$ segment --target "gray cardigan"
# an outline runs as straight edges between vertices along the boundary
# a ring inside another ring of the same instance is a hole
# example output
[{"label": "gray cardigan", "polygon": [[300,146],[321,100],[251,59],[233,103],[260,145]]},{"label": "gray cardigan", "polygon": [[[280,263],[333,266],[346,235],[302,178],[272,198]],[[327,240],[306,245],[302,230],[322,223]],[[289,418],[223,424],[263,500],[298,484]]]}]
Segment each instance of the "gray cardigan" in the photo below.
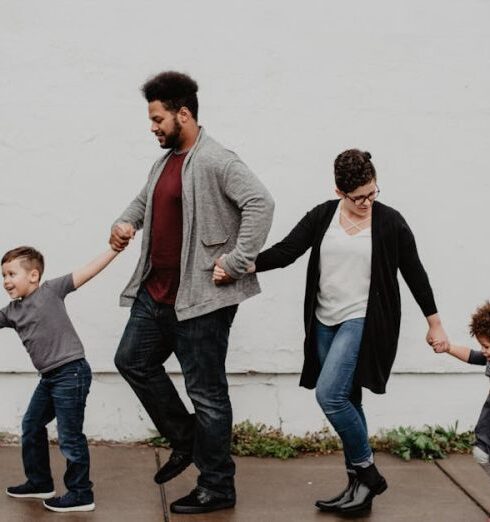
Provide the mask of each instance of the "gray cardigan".
[{"label": "gray cardigan", "polygon": [[[268,191],[236,154],[226,149],[210,137],[201,128],[197,140],[188,153],[184,162],[182,172],[183,242],[182,246],[180,284],[175,305],[176,314],[179,321],[203,315],[222,307],[237,304],[261,291],[255,274],[246,274],[247,268],[255,259],[264,244],[272,222],[274,203]],[[152,204],[154,190],[169,154],[169,152],[156,161],[150,171],[146,185],[116,221],[130,223],[136,230],[143,229],[140,258],[132,277],[121,295],[120,306],[131,306],[141,285],[151,270],[150,259]],[[224,263],[225,271],[237,280],[234,284],[216,286],[212,280],[214,261],[223,254],[227,254]]]}]

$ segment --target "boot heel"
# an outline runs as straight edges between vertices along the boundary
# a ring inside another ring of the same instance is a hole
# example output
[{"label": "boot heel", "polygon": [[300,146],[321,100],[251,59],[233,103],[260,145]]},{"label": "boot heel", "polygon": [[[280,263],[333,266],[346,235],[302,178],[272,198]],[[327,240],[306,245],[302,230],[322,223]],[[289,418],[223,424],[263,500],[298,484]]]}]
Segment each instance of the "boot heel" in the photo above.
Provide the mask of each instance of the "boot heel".
[{"label": "boot heel", "polygon": [[383,493],[388,487],[386,480],[383,478],[377,486],[373,492],[377,495],[379,495]]}]

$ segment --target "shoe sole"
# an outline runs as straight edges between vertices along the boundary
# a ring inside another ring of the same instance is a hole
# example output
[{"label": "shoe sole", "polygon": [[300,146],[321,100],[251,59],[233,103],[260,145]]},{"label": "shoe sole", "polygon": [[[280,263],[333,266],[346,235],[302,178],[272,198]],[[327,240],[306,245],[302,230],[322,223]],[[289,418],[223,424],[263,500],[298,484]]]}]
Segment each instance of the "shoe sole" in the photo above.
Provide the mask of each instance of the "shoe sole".
[{"label": "shoe sole", "polygon": [[15,498],[24,498],[29,499],[27,498],[38,499],[45,499],[43,500],[50,499],[54,497],[55,497],[56,493],[55,491],[43,493],[18,494],[12,493],[5,489],[5,493],[9,496]]},{"label": "shoe sole", "polygon": [[156,473],[154,477],[154,482],[159,485],[161,485],[171,480],[179,475],[185,471],[193,462],[192,460],[184,466],[182,466],[173,472],[172,474],[168,475],[162,479],[163,478],[158,478],[158,474],[159,472]]},{"label": "shoe sole", "polygon": [[58,512],[84,512],[93,511],[95,508],[95,503],[88,504],[79,506],[75,506],[64,508],[56,507],[47,505],[44,501],[43,503],[44,507],[49,510],[51,511]]},{"label": "shoe sole", "polygon": [[183,514],[196,514],[213,512],[219,510],[232,508],[235,506],[235,502],[229,504],[212,507],[205,508],[205,507],[181,506],[180,507],[170,506],[170,510],[172,513]]},{"label": "shoe sole", "polygon": [[334,513],[339,511],[340,507],[340,505],[336,506],[321,506],[315,505],[315,506],[319,511],[327,513]]}]

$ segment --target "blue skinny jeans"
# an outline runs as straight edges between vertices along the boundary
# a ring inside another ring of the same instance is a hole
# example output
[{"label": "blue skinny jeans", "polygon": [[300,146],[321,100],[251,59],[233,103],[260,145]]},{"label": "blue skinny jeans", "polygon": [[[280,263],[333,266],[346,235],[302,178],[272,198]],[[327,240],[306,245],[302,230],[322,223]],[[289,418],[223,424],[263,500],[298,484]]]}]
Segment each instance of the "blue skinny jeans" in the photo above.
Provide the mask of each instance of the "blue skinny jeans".
[{"label": "blue skinny jeans", "polygon": [[322,369],[316,385],[316,398],[320,406],[342,441],[347,468],[368,462],[372,455],[372,451],[369,445],[368,438],[367,425],[361,402],[361,388],[353,387],[353,379],[357,364],[364,324],[364,318],[355,318],[333,326],[326,326],[316,319],[316,339],[319,358]]}]

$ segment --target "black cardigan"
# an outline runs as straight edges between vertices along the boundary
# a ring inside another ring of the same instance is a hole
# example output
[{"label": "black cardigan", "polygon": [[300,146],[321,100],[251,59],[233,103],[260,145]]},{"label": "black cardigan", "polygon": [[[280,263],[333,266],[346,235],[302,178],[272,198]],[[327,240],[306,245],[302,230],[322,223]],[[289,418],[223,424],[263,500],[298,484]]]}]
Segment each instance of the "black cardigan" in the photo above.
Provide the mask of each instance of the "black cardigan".
[{"label": "black cardigan", "polygon": [[[397,273],[399,269],[425,317],[437,313],[433,294],[427,275],[418,255],[414,237],[408,225],[399,212],[390,207],[375,201],[372,210],[372,249],[371,280],[364,328],[355,379],[356,384],[368,388],[375,393],[385,393],[386,384],[395,358],[399,333],[401,313],[400,297]],[[311,252],[308,265],[304,309],[305,338],[304,345],[305,358],[300,385],[309,388],[314,388],[321,369],[315,344],[315,337],[313,329],[320,272],[319,254],[322,241],[340,201],[332,200],[316,206],[304,217],[284,239],[258,255],[256,262],[256,271],[260,272],[286,266],[292,263],[311,247]]]}]

